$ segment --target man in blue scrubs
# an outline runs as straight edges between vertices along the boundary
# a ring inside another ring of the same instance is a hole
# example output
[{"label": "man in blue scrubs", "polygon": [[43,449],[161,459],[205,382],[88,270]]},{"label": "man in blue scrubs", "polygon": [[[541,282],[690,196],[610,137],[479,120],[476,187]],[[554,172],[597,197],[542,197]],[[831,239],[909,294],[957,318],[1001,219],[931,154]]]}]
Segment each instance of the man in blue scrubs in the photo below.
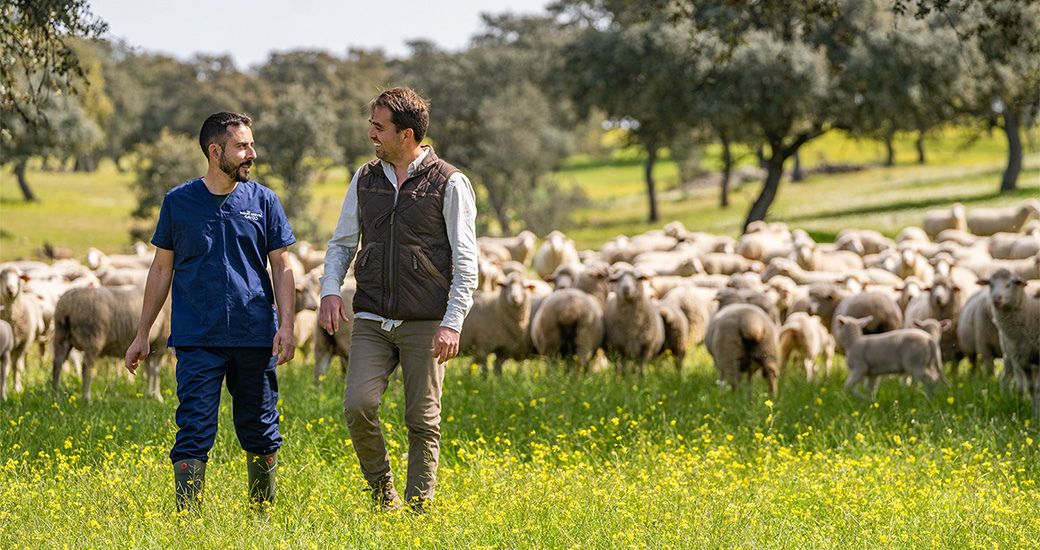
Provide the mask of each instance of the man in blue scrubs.
[{"label": "man in blue scrubs", "polygon": [[[202,126],[198,141],[209,162],[206,175],[176,187],[165,195],[152,243],[157,249],[146,282],[143,308],[137,334],[126,355],[126,366],[132,374],[149,352],[148,333],[172,287],[172,327],[169,345],[177,354],[178,433],[170,456],[173,463],[177,506],[180,510],[197,501],[202,493],[206,463],[215,440],[222,382],[226,383],[233,400],[233,418],[238,439],[247,456],[250,499],[259,504],[274,502],[276,453],[283,441],[278,429],[276,366],[293,358],[294,282],[286,248],[296,240],[275,192],[247,178],[256,157],[249,116],[224,112],[211,115]],[[269,260],[272,277],[266,272]]]}]

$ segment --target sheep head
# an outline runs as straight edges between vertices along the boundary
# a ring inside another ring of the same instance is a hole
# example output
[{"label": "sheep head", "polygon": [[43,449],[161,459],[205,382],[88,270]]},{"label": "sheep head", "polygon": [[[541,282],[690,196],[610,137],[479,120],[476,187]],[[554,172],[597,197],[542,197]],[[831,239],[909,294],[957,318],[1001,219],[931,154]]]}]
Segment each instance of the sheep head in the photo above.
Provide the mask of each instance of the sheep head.
[{"label": "sheep head", "polygon": [[1017,307],[1025,293],[1025,281],[1013,274],[1005,268],[1000,268],[988,278],[978,280],[979,285],[989,285],[989,299],[994,308],[1003,309],[1008,308],[1012,309]]}]

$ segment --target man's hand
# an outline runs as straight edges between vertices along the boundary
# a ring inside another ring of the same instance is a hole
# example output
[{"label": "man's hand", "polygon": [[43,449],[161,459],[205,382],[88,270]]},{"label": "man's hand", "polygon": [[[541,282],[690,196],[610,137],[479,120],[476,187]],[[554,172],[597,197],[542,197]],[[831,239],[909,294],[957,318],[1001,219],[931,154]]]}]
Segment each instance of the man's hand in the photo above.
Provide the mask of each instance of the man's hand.
[{"label": "man's hand", "polygon": [[295,345],[292,325],[282,325],[276,333],[273,341],[272,356],[278,355],[277,365],[281,365],[289,361],[294,357],[295,351]]},{"label": "man's hand", "polygon": [[141,361],[145,359],[150,353],[150,344],[147,336],[143,337],[137,336],[128,348],[125,358],[125,365],[128,371],[132,374],[136,374],[136,371],[139,366]]},{"label": "man's hand", "polygon": [[438,364],[443,364],[458,354],[459,350],[460,333],[448,327],[440,326],[435,334],[433,341],[433,355],[437,360]]},{"label": "man's hand", "polygon": [[348,321],[346,308],[341,297],[333,293],[322,298],[319,307],[319,322],[321,327],[325,329],[328,334],[332,335],[339,331],[340,323],[341,319],[345,325]]}]

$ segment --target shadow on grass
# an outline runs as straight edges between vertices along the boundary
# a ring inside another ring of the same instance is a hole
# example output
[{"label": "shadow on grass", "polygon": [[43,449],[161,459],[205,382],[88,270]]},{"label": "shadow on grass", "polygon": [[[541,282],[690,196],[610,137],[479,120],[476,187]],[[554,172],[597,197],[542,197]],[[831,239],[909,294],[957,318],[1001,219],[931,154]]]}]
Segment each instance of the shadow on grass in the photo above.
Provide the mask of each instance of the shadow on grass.
[{"label": "shadow on grass", "polygon": [[861,206],[847,209],[816,213],[810,213],[784,217],[784,221],[794,222],[831,219],[862,215],[890,213],[899,211],[920,209],[948,205],[954,202],[959,202],[966,205],[983,202],[1003,197],[1012,197],[1024,199],[1036,196],[1036,190],[1019,188],[1015,192],[1004,194],[996,191],[983,194],[948,196],[919,199],[911,199],[883,204]]}]

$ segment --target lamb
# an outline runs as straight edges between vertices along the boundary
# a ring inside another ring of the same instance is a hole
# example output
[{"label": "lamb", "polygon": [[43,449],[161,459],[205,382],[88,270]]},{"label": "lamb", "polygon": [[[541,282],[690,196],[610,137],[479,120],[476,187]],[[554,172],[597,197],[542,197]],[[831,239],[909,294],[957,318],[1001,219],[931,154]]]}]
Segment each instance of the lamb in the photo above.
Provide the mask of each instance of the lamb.
[{"label": "lamb", "polygon": [[460,351],[473,353],[482,367],[483,374],[488,374],[490,365],[489,356],[495,354],[494,368],[495,374],[501,375],[503,362],[507,357],[517,360],[524,358],[530,354],[532,347],[529,336],[529,327],[531,316],[531,292],[535,286],[523,280],[522,275],[513,273],[500,282],[498,292],[477,291],[474,295],[472,308],[464,321],[460,337]]},{"label": "lamb", "polygon": [[510,260],[517,261],[525,265],[529,263],[532,258],[535,248],[537,237],[530,231],[525,230],[513,237],[502,237],[498,238],[488,237],[482,237],[478,238],[478,245],[489,244],[494,244],[503,247],[509,252],[509,257],[505,260]]},{"label": "lamb", "polygon": [[687,322],[689,345],[695,345],[703,342],[707,324],[711,314],[712,301],[703,293],[694,287],[676,287],[665,294],[661,301],[676,307],[685,315]]},{"label": "lamb", "polygon": [[580,368],[585,372],[593,355],[603,342],[604,336],[603,309],[596,298],[576,288],[565,288],[554,291],[545,298],[532,318],[530,337],[533,345],[538,354],[551,357],[575,357]]},{"label": "lamb", "polygon": [[1026,294],[1025,290],[1026,282],[1005,269],[998,269],[989,278],[978,281],[989,286],[989,300],[994,322],[999,332],[1001,347],[1004,353],[1005,369],[1011,369],[1020,389],[1030,395],[1032,400],[1034,418],[1040,419],[1040,298]]},{"label": "lamb", "polygon": [[786,368],[789,361],[796,355],[800,356],[808,380],[813,381],[817,370],[817,363],[820,358],[824,360],[826,372],[831,372],[835,346],[835,341],[818,316],[812,316],[803,312],[797,312],[790,315],[781,327],[779,333],[779,362],[780,368]]},{"label": "lamb", "polygon": [[[71,349],[83,351],[82,376],[82,390],[84,403],[89,403],[91,399],[92,369],[94,361],[99,357],[123,358],[129,343],[135,338],[143,302],[143,290],[133,286],[119,287],[79,288],[70,290],[60,298],[55,309],[52,384],[55,390],[59,389],[62,367]],[[159,374],[166,349],[166,342],[170,332],[168,301],[158,319],[153,325],[149,334],[151,352],[146,362],[147,394],[162,402]]]},{"label": "lamb", "polygon": [[931,210],[926,213],[921,227],[932,240],[942,231],[946,229],[953,229],[968,230],[964,205],[956,203],[948,209],[938,210]]},{"label": "lamb", "polygon": [[941,320],[946,319],[951,320],[953,331],[944,331],[941,343],[943,361],[952,363],[953,372],[956,373],[959,362],[963,355],[957,346],[956,331],[957,320],[970,292],[963,289],[947,277],[939,276],[926,291],[912,300],[908,305],[904,313],[903,327],[908,328],[914,326],[914,322],[929,319]]},{"label": "lamb", "polygon": [[[0,319],[10,324],[13,336],[11,354],[13,367],[12,371],[12,390],[17,393],[22,391],[22,378],[28,353],[43,328],[42,312],[38,301],[23,289],[28,278],[17,267],[6,267],[0,271]],[[7,376],[0,378],[0,400],[5,400],[7,396]]]},{"label": "lamb", "polygon": [[911,300],[922,293],[927,286],[916,277],[912,276],[906,278],[903,283],[895,287],[895,290],[900,293],[897,302],[900,311],[904,311]]},{"label": "lamb", "polygon": [[[989,304],[989,296],[987,290],[980,290],[971,296],[961,310],[956,331],[958,347],[968,360],[971,365],[973,373],[978,371],[981,362],[981,372],[987,375],[991,375],[995,372],[994,365],[994,359],[1003,356],[1000,344],[999,331],[994,323],[992,311]],[[1010,369],[1005,368],[1002,380],[1010,383],[1011,375]]]},{"label": "lamb", "polygon": [[637,372],[643,374],[646,364],[657,354],[664,344],[665,331],[663,322],[652,297],[648,282],[653,275],[641,269],[629,267],[615,270],[610,277],[615,291],[608,296],[604,316],[607,348],[618,355],[617,368],[618,373],[622,374],[627,371],[626,364],[630,361],[635,361]]},{"label": "lamb", "polygon": [[966,228],[976,235],[989,236],[999,232],[1005,232],[1016,233],[1021,231],[1023,227],[1030,218],[1040,218],[1040,200],[1030,199],[1016,207],[1002,208],[975,208],[968,212],[966,223]]},{"label": "lamb", "polygon": [[748,259],[765,263],[776,257],[788,257],[793,250],[790,233],[782,229],[775,231],[771,229],[765,229],[755,232],[750,224],[747,232],[741,236],[736,249],[736,253]]},{"label": "lamb", "polygon": [[314,331],[314,355],[315,359],[314,372],[315,382],[320,383],[330,368],[332,359],[337,356],[340,360],[341,371],[346,374],[351,346],[351,328],[355,322],[354,313],[350,306],[356,289],[356,281],[352,278],[347,278],[341,287],[340,295],[346,307],[347,319],[345,323],[341,321],[338,331],[330,335],[320,325],[320,320],[315,320],[316,325]]},{"label": "lamb", "polygon": [[719,309],[709,323],[705,339],[706,346],[714,361],[720,380],[735,388],[739,382],[741,375],[746,375],[749,382],[756,368],[761,368],[762,374],[769,386],[771,396],[775,399],[777,395],[779,371],[777,360],[777,327],[760,308],[746,304],[734,304]]},{"label": "lamb", "polygon": [[573,240],[567,239],[564,234],[558,231],[553,231],[548,236],[534,258],[533,266],[538,276],[544,279],[550,276],[556,268],[562,265],[581,263],[578,256]]},{"label": "lamb", "polygon": [[[941,354],[936,336],[920,328],[899,329],[876,335],[863,335],[863,327],[872,320],[868,317],[859,319],[842,315],[836,318],[837,328],[836,339],[844,346],[849,373],[844,386],[852,394],[862,398],[856,387],[862,380],[871,392],[871,399],[876,398],[880,376],[888,374],[908,375],[914,380],[923,384],[930,397],[934,391],[934,386],[943,381]],[[935,332],[949,330],[949,322],[945,320],[940,323],[934,320],[920,323]]]},{"label": "lamb", "polygon": [[689,322],[684,312],[675,304],[662,301],[657,302],[658,312],[663,322],[664,336],[662,348],[658,353],[670,352],[674,360],[674,365],[677,372],[681,372],[690,339],[690,334]]}]

